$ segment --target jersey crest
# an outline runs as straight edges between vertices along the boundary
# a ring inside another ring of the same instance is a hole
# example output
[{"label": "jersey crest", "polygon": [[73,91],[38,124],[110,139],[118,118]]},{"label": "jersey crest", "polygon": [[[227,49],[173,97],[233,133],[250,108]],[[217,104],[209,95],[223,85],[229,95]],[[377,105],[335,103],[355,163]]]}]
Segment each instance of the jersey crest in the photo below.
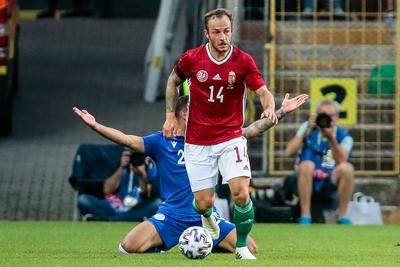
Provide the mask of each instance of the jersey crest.
[{"label": "jersey crest", "polygon": [[196,75],[196,77],[199,82],[203,82],[207,81],[208,77],[208,73],[204,70],[199,70]]},{"label": "jersey crest", "polygon": [[236,81],[236,76],[235,72],[231,71],[230,71],[228,75],[228,84],[227,89],[232,89],[234,88],[234,84]]}]

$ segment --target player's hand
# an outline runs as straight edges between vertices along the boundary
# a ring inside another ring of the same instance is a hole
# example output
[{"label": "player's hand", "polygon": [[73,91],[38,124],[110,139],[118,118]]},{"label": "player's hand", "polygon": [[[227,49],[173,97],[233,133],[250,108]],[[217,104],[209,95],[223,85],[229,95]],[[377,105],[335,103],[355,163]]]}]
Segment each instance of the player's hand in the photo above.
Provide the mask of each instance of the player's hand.
[{"label": "player's hand", "polygon": [[276,124],[278,123],[278,119],[273,108],[269,107],[262,112],[264,113],[262,113],[260,118],[263,119],[263,118],[267,118],[272,122],[275,124]]},{"label": "player's hand", "polygon": [[167,138],[171,138],[174,136],[176,136],[177,124],[177,120],[174,113],[172,112],[168,112],[170,113],[167,113],[165,122],[164,123],[162,130],[163,130],[163,135]]},{"label": "player's hand", "polygon": [[285,97],[282,103],[282,108],[285,114],[287,114],[297,109],[298,108],[308,100],[308,95],[306,94],[302,94],[293,98],[290,98],[289,100],[289,93],[285,94]]},{"label": "player's hand", "polygon": [[90,114],[87,110],[81,110],[76,107],[73,107],[73,112],[78,116],[79,116],[84,123],[91,127],[93,127],[96,123],[95,117]]}]

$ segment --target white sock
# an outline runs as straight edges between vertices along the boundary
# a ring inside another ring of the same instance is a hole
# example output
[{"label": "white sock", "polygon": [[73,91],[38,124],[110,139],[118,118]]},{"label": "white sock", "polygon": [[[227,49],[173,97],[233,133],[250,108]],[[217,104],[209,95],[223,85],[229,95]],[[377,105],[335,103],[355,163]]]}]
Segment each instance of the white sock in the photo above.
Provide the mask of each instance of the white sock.
[{"label": "white sock", "polygon": [[130,254],[123,248],[121,243],[119,243],[118,250],[121,254]]}]

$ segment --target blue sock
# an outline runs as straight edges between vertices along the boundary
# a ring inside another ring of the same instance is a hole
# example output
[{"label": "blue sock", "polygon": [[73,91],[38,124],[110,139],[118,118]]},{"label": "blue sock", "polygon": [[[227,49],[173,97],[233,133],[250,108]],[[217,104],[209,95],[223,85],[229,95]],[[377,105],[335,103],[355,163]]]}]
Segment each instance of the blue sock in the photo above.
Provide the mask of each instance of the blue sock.
[{"label": "blue sock", "polygon": [[352,223],[350,219],[348,217],[344,216],[340,218],[337,222],[337,224],[347,225],[351,225]]},{"label": "blue sock", "polygon": [[311,224],[311,217],[309,216],[301,216],[299,220],[299,224],[306,225]]}]

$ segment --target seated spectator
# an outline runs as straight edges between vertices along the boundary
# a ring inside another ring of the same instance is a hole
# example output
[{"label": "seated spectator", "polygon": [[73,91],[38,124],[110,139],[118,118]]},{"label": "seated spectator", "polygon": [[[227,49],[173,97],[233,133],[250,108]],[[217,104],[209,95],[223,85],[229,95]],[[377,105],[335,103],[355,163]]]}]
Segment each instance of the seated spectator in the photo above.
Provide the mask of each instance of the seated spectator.
[{"label": "seated spectator", "polygon": [[353,139],[348,132],[336,125],[339,118],[339,103],[329,100],[325,100],[320,102],[317,108],[317,112],[318,116],[310,116],[308,122],[304,122],[297,132],[295,137],[291,139],[287,145],[286,153],[289,157],[298,154],[297,163],[297,191],[300,202],[300,224],[311,224],[311,201],[312,193],[322,191],[327,194],[337,190],[339,196],[338,217],[337,223],[342,224],[351,224],[351,221],[346,217],[347,207],[352,195],[354,186],[354,166],[347,160],[349,160],[353,145]]},{"label": "seated spectator", "polygon": [[[156,212],[161,201],[158,196],[157,187],[155,184],[157,174],[156,167],[150,159],[146,161],[142,154],[128,152],[127,150],[122,153],[120,165],[113,175],[106,179],[103,187],[105,198],[101,199],[95,196],[86,194],[82,194],[78,196],[78,207],[84,220],[111,221],[141,221],[148,217],[151,217]],[[147,181],[154,181],[153,186]]]}]

